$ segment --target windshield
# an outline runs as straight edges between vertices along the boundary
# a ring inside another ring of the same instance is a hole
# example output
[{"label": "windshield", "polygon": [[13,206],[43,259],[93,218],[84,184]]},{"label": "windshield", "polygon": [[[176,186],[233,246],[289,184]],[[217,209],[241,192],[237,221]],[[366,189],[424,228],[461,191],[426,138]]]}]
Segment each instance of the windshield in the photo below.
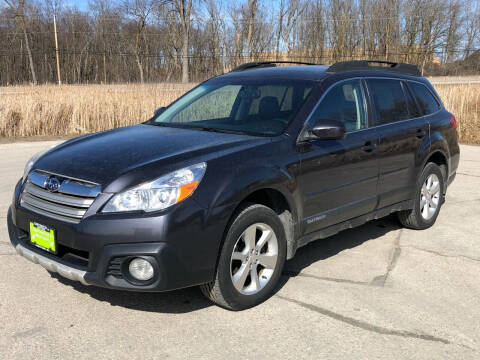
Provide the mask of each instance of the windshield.
[{"label": "windshield", "polygon": [[251,83],[205,83],[197,87],[172,104],[161,114],[151,120],[151,124],[158,125],[184,127],[215,131],[235,132],[256,135],[271,136],[283,133],[291,120],[298,112],[306,100],[312,89],[312,83],[308,82],[296,83],[288,82],[268,83],[263,82],[259,84]]}]

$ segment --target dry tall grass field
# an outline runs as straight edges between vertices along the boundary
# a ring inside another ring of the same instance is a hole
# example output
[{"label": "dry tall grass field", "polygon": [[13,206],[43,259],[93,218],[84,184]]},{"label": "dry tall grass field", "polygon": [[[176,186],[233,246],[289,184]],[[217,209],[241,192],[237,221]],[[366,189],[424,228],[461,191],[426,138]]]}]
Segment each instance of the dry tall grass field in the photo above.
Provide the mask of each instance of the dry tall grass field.
[{"label": "dry tall grass field", "polygon": [[[157,107],[167,105],[195,85],[193,84],[151,84],[147,85],[109,85],[59,86],[54,85],[6,87],[0,88],[0,138],[17,138],[35,136],[73,136],[143,122],[150,118]],[[460,139],[463,143],[480,144],[480,84],[443,84],[437,83],[436,87],[448,110],[456,115]]]},{"label": "dry tall grass field", "polygon": [[157,107],[167,105],[193,87],[195,84],[154,84],[150,85],[67,85],[61,86],[51,85],[4,87],[0,87],[0,137],[14,138],[30,136],[69,136],[100,131],[113,128],[144,122],[150,118]]},{"label": "dry tall grass field", "polygon": [[480,84],[458,85],[446,85],[436,84],[435,87],[444,103],[445,107],[456,116],[458,127],[460,142],[470,144],[480,144]]}]

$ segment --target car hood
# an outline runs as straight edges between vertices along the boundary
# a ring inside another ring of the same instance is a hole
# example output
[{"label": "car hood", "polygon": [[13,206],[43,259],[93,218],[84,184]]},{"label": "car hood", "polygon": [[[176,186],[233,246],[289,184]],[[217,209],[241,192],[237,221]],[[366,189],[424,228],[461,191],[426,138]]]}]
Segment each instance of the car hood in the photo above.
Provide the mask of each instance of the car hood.
[{"label": "car hood", "polygon": [[142,124],[84,136],[65,142],[43,155],[35,164],[34,168],[57,174],[101,184],[103,189],[109,184],[126,174],[136,174],[136,180],[129,176],[128,181],[123,181],[123,185],[127,186],[139,181],[147,181],[184,166],[198,162],[206,161],[229,152],[267,142],[268,138],[236,134],[222,133],[180,128],[154,126]]}]

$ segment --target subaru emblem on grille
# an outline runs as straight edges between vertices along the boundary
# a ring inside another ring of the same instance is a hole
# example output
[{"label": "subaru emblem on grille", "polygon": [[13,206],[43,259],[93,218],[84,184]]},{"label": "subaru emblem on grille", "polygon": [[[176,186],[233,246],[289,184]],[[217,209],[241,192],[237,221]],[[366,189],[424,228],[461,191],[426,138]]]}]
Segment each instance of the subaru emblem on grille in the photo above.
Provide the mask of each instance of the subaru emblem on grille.
[{"label": "subaru emblem on grille", "polygon": [[56,192],[59,190],[60,186],[60,181],[56,177],[50,176],[52,177],[48,177],[45,181],[44,186],[48,191],[52,192]]}]

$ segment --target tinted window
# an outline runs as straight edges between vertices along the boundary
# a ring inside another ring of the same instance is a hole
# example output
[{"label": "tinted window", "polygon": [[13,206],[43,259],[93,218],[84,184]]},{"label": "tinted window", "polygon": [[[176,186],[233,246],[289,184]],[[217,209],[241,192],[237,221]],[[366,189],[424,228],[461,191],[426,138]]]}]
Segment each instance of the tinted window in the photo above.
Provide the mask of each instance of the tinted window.
[{"label": "tinted window", "polygon": [[439,104],[431,93],[424,85],[417,83],[413,82],[409,82],[409,85],[412,90],[416,100],[420,108],[422,115],[427,115],[436,112],[440,108]]},{"label": "tinted window", "polygon": [[420,117],[423,115],[420,111],[411,92],[408,88],[405,83],[403,83],[406,96],[407,96],[408,109],[410,114],[410,118],[415,118]]},{"label": "tinted window", "polygon": [[409,118],[408,105],[400,81],[387,79],[369,79],[367,81],[374,103],[376,114],[377,124],[383,124],[404,120]]},{"label": "tinted window", "polygon": [[359,80],[353,80],[351,81],[343,82],[337,85],[330,90],[319,105],[312,116],[312,121],[317,122],[323,120],[336,120],[344,123],[347,131],[358,130],[366,127],[366,115],[363,89]]}]

